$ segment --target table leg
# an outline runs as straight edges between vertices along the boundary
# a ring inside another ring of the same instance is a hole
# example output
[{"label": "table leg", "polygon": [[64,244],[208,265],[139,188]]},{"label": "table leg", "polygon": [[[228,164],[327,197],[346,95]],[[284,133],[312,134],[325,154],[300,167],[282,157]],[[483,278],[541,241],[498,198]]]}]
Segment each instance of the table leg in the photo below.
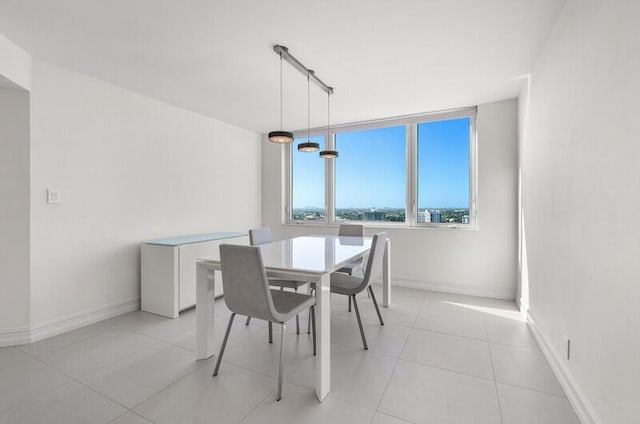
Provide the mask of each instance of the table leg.
[{"label": "table leg", "polygon": [[196,301],[196,326],[197,338],[196,359],[206,359],[214,355],[215,303],[214,291],[215,283],[215,270],[204,264],[198,263],[196,273],[197,286]]},{"label": "table leg", "polygon": [[383,261],[383,299],[382,303],[384,307],[389,307],[391,303],[391,245],[390,240],[388,237],[385,243],[385,249]]},{"label": "table leg", "polygon": [[330,390],[331,362],[330,341],[330,274],[324,274],[316,284],[316,304],[315,308],[316,320],[317,353],[316,358],[316,394],[319,400],[323,402]]}]

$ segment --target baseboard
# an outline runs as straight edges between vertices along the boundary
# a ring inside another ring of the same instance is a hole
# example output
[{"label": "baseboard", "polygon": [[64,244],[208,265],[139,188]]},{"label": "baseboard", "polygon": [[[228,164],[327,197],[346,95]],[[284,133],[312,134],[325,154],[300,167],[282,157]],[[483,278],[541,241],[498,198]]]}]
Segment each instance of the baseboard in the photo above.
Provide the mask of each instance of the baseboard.
[{"label": "baseboard", "polygon": [[31,343],[64,333],[70,331],[132,311],[139,310],[140,306],[140,299],[136,298],[111,304],[106,306],[83,312],[68,315],[45,323],[37,324],[27,328],[0,330],[0,347],[10,346]]},{"label": "baseboard", "polygon": [[0,347],[4,347],[30,343],[30,330],[28,326],[23,328],[9,329],[0,329]]},{"label": "baseboard", "polygon": [[485,288],[473,286],[467,286],[451,284],[438,283],[400,278],[392,278],[392,286],[426,290],[439,292],[474,296],[508,300],[514,300],[514,292],[511,290],[505,290],[493,288]]},{"label": "baseboard", "polygon": [[572,374],[564,363],[563,358],[540,331],[530,311],[527,315],[529,326],[543,354],[550,365],[553,372],[564,391],[578,418],[582,424],[599,424],[602,422],[598,417],[595,411],[575,380]]}]

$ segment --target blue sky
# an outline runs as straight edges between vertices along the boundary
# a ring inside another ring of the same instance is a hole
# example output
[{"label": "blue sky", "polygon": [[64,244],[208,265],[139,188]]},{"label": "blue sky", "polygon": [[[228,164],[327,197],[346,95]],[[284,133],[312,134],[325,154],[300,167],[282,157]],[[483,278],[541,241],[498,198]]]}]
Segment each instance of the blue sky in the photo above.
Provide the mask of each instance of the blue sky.
[{"label": "blue sky", "polygon": [[336,147],[340,155],[336,163],[336,208],[348,208],[352,207],[363,208],[404,207],[406,195],[406,132],[405,126],[400,126],[357,132],[336,134]]},{"label": "blue sky", "polygon": [[[293,177],[292,181],[293,199],[293,209],[309,207],[324,208],[324,172],[325,160],[319,157],[318,152],[298,152],[297,149],[298,144],[306,142],[307,137],[295,140],[293,148]],[[317,137],[311,137],[310,141],[315,142],[320,144],[320,150],[324,149],[324,137],[319,136]]]},{"label": "blue sky", "polygon": [[431,208],[469,208],[469,118],[459,119],[418,124],[418,209]]},{"label": "blue sky", "polygon": [[[399,126],[358,132],[338,134],[335,139],[339,157],[336,161],[336,208],[404,208],[406,195],[406,126]],[[469,118],[420,124],[418,128],[418,208],[467,208],[469,204]],[[294,147],[293,180],[294,209],[308,207],[322,208],[324,204],[324,160],[320,159],[317,153],[297,153],[297,145],[305,139],[297,139]],[[312,141],[320,143],[324,147],[324,137],[312,137]]]}]

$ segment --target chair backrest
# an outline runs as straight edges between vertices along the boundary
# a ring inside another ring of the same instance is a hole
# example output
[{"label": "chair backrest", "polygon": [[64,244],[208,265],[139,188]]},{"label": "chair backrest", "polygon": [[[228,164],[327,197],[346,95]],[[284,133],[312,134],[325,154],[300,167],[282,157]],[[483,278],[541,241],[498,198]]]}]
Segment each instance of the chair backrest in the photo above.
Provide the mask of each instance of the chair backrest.
[{"label": "chair backrest", "polygon": [[274,322],[274,309],[270,288],[259,247],[224,244],[220,244],[220,253],[225,303],[231,311],[239,314]]},{"label": "chair backrest", "polygon": [[372,282],[382,276],[383,270],[383,260],[385,248],[385,244],[388,236],[386,232],[379,232],[373,236],[371,248],[368,259],[365,273],[362,285],[360,290],[364,290]]},{"label": "chair backrest", "polygon": [[270,228],[266,227],[265,228],[253,229],[249,230],[250,245],[255,246],[260,245],[272,242],[272,234]]},{"label": "chair backrest", "polygon": [[364,229],[363,225],[357,224],[340,224],[339,229],[339,236],[343,236],[362,237],[364,236]]}]

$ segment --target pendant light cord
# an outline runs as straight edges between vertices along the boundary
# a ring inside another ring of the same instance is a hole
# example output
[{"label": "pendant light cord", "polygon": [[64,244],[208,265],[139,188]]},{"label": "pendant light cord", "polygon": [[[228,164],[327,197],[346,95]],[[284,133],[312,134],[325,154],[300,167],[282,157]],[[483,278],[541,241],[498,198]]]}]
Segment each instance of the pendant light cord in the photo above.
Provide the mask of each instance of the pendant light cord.
[{"label": "pendant light cord", "polygon": [[280,122],[281,120],[280,130],[284,129],[283,128],[283,74],[283,69],[282,64],[283,62],[282,53],[280,53],[280,110],[281,114],[280,115]]},{"label": "pendant light cord", "polygon": [[307,138],[307,142],[310,142],[310,78],[309,73],[307,73],[308,91],[308,125]]},{"label": "pendant light cord", "polygon": [[327,93],[327,145],[329,144],[330,138],[330,93]]}]

